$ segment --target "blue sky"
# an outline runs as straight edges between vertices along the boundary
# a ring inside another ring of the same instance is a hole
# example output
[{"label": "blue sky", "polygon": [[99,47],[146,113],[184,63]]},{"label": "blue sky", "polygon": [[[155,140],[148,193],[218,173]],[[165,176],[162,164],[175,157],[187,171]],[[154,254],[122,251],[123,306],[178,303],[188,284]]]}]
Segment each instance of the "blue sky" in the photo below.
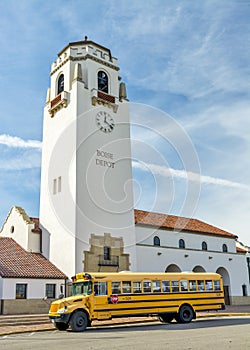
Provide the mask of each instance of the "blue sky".
[{"label": "blue sky", "polygon": [[[12,205],[21,205],[30,216],[39,216],[40,170],[43,109],[49,81],[50,66],[61,49],[69,42],[81,40],[88,34],[89,39],[109,48],[114,56],[118,58],[122,76],[127,85],[128,96],[131,102],[132,145],[136,208],[195,217],[239,235],[239,240],[250,246],[249,220],[250,206],[250,27],[250,0],[193,1],[171,0],[134,1],[62,0],[47,1],[33,0],[0,0],[0,94],[1,98],[0,121],[0,224],[4,220]],[[150,152],[145,151],[150,145]]]}]

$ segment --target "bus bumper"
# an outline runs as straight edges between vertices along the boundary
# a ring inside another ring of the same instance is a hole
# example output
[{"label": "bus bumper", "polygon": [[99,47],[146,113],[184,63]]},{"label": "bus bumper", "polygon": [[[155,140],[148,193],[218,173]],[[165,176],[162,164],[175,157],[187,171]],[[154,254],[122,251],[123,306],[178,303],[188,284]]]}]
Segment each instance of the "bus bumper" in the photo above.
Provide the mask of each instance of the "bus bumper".
[{"label": "bus bumper", "polygon": [[52,323],[63,323],[68,324],[69,322],[69,321],[71,314],[61,314],[63,315],[53,316],[49,316],[49,320],[50,319]]}]

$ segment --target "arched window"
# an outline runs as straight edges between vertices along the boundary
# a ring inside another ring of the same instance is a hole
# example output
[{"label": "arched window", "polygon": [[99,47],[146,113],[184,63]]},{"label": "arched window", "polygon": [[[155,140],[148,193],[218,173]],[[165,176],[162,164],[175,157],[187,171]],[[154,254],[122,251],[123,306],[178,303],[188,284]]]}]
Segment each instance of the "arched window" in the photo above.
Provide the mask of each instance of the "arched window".
[{"label": "arched window", "polygon": [[184,249],[185,249],[185,241],[182,239],[180,239],[179,242],[179,248]]},{"label": "arched window", "polygon": [[204,240],[202,243],[202,250],[207,250],[207,244]]},{"label": "arched window", "polygon": [[222,251],[224,252],[228,252],[228,249],[226,244],[223,244],[222,247]]},{"label": "arched window", "polygon": [[64,74],[61,74],[58,79],[57,94],[60,94],[63,90],[64,92]]},{"label": "arched window", "polygon": [[160,238],[157,236],[155,236],[153,242],[154,246],[160,246]]},{"label": "arched window", "polygon": [[99,90],[105,93],[108,93],[108,78],[107,74],[103,71],[99,71],[98,74],[98,90]]}]

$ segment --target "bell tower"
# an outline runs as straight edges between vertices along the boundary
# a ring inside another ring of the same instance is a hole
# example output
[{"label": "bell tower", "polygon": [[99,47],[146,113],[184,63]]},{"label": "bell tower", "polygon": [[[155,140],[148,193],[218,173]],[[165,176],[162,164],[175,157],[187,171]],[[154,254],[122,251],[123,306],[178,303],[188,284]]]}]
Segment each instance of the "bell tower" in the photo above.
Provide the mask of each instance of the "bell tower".
[{"label": "bell tower", "polygon": [[[59,52],[57,60],[52,65],[50,76],[51,80],[44,109],[43,141],[40,208],[40,224],[43,232],[42,249],[45,256],[70,277],[86,268],[103,271],[113,268],[117,271],[127,269],[136,271],[136,248],[135,241],[130,132],[129,109],[125,85],[121,80],[116,58],[112,57],[110,50],[86,38],[82,41],[70,43]],[[120,256],[110,242],[114,244],[119,241]],[[94,251],[98,251],[98,255],[90,254]],[[126,255],[128,263],[123,263]]]}]

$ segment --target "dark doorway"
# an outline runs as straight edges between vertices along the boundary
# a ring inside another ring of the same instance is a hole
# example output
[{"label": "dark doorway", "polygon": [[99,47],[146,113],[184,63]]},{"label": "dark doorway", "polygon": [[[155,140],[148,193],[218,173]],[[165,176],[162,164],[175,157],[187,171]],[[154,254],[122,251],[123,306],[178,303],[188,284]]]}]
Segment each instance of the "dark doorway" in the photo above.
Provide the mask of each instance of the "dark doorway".
[{"label": "dark doorway", "polygon": [[229,289],[229,286],[224,286],[224,295],[225,303],[226,305],[230,305]]}]

